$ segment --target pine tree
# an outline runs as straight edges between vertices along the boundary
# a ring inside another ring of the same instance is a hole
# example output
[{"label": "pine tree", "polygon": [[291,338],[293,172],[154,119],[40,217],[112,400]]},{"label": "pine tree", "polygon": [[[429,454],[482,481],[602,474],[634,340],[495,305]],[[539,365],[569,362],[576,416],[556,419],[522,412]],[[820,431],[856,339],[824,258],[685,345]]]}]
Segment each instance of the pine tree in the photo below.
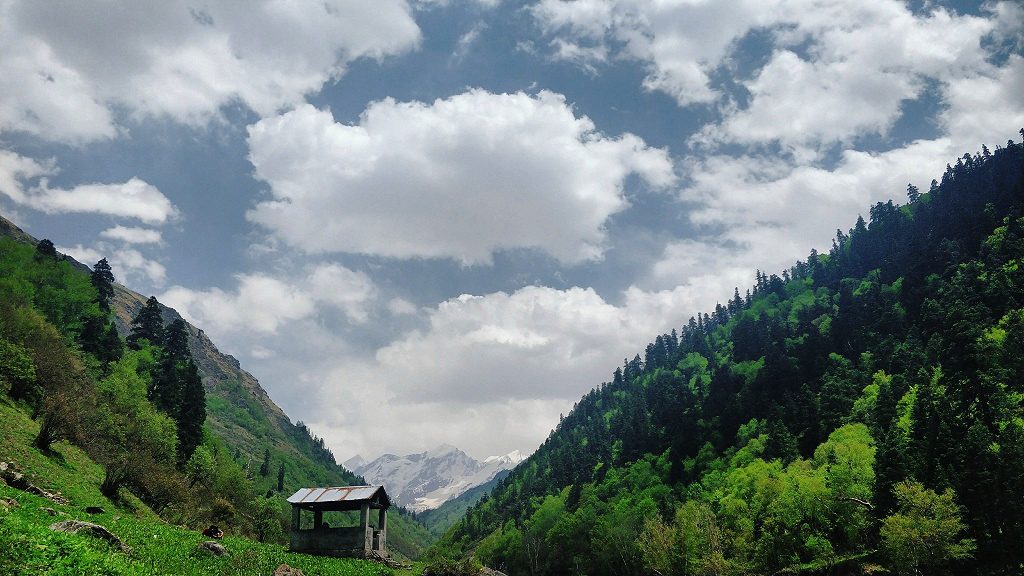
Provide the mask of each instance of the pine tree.
[{"label": "pine tree", "polygon": [[92,285],[97,289],[97,296],[96,301],[103,314],[98,316],[89,316],[84,319],[82,331],[79,335],[79,343],[84,351],[92,354],[105,366],[119,359],[123,352],[123,346],[113,321],[109,318],[110,304],[114,294],[113,286],[114,278],[109,265],[104,257],[94,265],[90,278]]},{"label": "pine tree", "polygon": [[908,184],[907,189],[907,193],[908,201],[911,203],[917,202],[920,197],[920,192],[918,188],[912,184]]},{"label": "pine tree", "polygon": [[164,333],[163,338],[165,353],[177,361],[187,358],[192,358],[188,346],[188,335],[186,323],[181,319],[177,319],[170,323]]},{"label": "pine tree", "polygon": [[53,243],[48,239],[42,239],[36,246],[36,258],[39,259],[46,259],[44,258],[57,259],[58,254]]},{"label": "pine tree", "polygon": [[285,469],[284,463],[282,460],[279,464],[277,474],[277,491],[281,493],[284,489]]},{"label": "pine tree", "polygon": [[159,303],[156,298],[151,296],[133,320],[130,333],[127,340],[130,346],[135,349],[141,348],[141,340],[148,340],[151,345],[163,345],[163,322]]},{"label": "pine tree", "polygon": [[180,373],[182,378],[179,407],[175,415],[175,419],[178,425],[178,457],[180,463],[187,462],[197,447],[202,443],[203,435],[203,427],[206,417],[206,411],[205,390],[197,367],[190,357],[184,361]]},{"label": "pine tree", "polygon": [[271,456],[269,448],[265,448],[263,459],[259,471],[261,476],[266,477],[269,475],[270,463]]},{"label": "pine tree", "polygon": [[94,266],[90,277],[92,285],[98,290],[98,302],[102,310],[109,310],[110,302],[114,294],[113,284],[115,279],[110,266],[106,259],[102,258]]}]

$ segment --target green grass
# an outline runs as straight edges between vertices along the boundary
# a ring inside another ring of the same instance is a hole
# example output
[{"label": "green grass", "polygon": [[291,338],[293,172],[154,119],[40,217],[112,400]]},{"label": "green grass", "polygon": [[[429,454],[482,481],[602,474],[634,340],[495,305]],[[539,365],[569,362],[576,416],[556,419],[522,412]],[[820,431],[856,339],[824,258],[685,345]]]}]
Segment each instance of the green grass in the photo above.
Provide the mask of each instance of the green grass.
[{"label": "green grass", "polygon": [[[219,558],[196,551],[196,545],[206,539],[197,532],[165,523],[137,499],[126,493],[119,505],[105,498],[98,489],[104,472],[80,450],[63,442],[56,445],[53,454],[43,454],[30,445],[39,427],[28,415],[4,397],[0,397],[0,460],[13,461],[31,482],[45,489],[58,491],[70,500],[66,506],[0,484],[0,499],[14,498],[19,504],[13,507],[0,505],[0,574],[7,576],[68,575],[268,575],[282,562],[300,569],[307,575],[338,576],[380,576],[394,574],[391,570],[377,563],[351,559],[329,558],[290,553],[281,545],[260,543],[237,536],[228,536],[222,541],[230,554]],[[99,540],[88,536],[53,532],[48,528],[53,522],[69,518],[85,520],[105,526],[133,550],[129,556]],[[102,506],[107,512],[95,515],[85,514],[86,506]],[[57,513],[56,518],[42,508],[53,508]]]},{"label": "green grass", "polygon": [[[327,558],[291,553],[282,546],[258,543],[244,538],[228,536],[222,542],[229,552],[228,556],[216,557],[196,550],[196,546],[206,538],[196,532],[146,519],[127,516],[118,510],[92,516],[79,513],[71,507],[56,506],[44,499],[5,487],[0,487],[0,497],[15,497],[20,505],[5,511],[0,505],[0,573],[12,576],[93,574],[98,575],[269,575],[277,565],[284,563],[302,570],[305,574],[348,576],[381,576],[391,574],[391,570],[377,563],[351,559]],[[40,508],[47,506],[57,509],[59,513],[69,509],[70,516],[104,525],[133,549],[129,556],[102,541],[88,536],[52,532],[47,526],[65,517],[52,517]]]}]

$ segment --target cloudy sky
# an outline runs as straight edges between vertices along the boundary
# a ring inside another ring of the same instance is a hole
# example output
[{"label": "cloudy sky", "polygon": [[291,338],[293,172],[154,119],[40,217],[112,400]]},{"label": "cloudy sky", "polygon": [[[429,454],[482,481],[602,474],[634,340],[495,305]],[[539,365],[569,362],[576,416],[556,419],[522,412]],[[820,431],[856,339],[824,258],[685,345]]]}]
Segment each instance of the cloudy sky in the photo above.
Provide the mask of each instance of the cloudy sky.
[{"label": "cloudy sky", "polygon": [[419,451],[447,441],[478,457],[535,448],[572,403],[653,339],[753,282],[755,268],[777,273],[814,248],[825,250],[838,227],[846,228],[875,201],[903,201],[907,182],[925,189],[957,156],[1015,138],[1024,120],[1024,10],[1018,2],[847,0],[368,0],[152,1],[0,0],[0,213],[89,264],[106,255],[120,281],[177,309],[256,375],[278,404],[326,438],[339,458]]}]

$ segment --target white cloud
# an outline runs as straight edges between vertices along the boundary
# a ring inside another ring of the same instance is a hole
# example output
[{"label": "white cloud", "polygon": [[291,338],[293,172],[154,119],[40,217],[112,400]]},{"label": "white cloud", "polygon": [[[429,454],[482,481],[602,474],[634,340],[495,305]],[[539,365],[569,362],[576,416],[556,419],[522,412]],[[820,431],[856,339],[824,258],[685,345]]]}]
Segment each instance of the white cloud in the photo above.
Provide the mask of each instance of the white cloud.
[{"label": "white cloud", "polygon": [[154,186],[134,176],[127,182],[115,184],[82,184],[69,189],[50,188],[45,180],[27,196],[32,207],[47,213],[93,213],[135,219],[152,224],[163,223],[177,215],[177,211],[170,201]]},{"label": "white cloud", "polygon": [[492,293],[478,296],[464,295],[421,310],[428,323],[421,329],[401,334],[371,355],[349,349],[333,335],[318,333],[314,340],[330,349],[293,352],[292,340],[311,341],[308,319],[283,327],[273,347],[286,350],[259,366],[275,376],[264,380],[294,412],[325,436],[337,455],[375,454],[382,450],[402,452],[419,450],[440,442],[450,442],[478,456],[508,452],[515,448],[533,450],[580,396],[610,376],[623,357],[637,353],[655,334],[682,326],[693,302],[678,294],[632,291],[622,306],[611,305],[591,289],[528,287],[509,293]]},{"label": "white cloud", "polygon": [[300,289],[275,278],[259,274],[237,275],[238,287],[230,293],[218,288],[201,291],[192,290],[181,286],[173,286],[159,297],[161,301],[177,310],[184,317],[194,324],[212,332],[221,334],[236,331],[251,331],[264,334],[273,334],[283,323],[310,316],[315,311],[315,304],[312,298]]},{"label": "white cloud", "polygon": [[[980,41],[995,27],[995,20],[969,16],[955,16],[941,9],[927,16],[915,16],[901,3],[854,3],[836,3],[821,10],[809,9],[796,23],[797,28],[782,33],[778,43],[787,47],[776,51],[768,63],[750,80],[744,83],[751,95],[750,105],[729,115],[718,125],[708,127],[700,138],[754,144],[778,141],[789,148],[846,142],[862,134],[886,134],[901,114],[902,102],[918,98],[924,90],[926,77],[946,82],[991,69]],[[809,39],[813,42],[804,58],[787,46]]]},{"label": "white cloud", "polygon": [[124,1],[97,4],[76,2],[57,5],[26,0],[6,0],[0,4],[0,68],[0,131],[19,130],[57,141],[80,142],[115,136],[118,130],[110,109],[119,105],[138,115],[164,116],[192,124],[203,123],[218,113],[220,107],[237,100],[264,116],[301,102],[305,95],[318,91],[325,83],[341,76],[349,62],[363,57],[376,58],[402,53],[416,46],[421,36],[406,0],[361,0],[225,2],[196,4],[180,0],[152,3]]},{"label": "white cloud", "polygon": [[[900,114],[902,102],[920,97],[929,78],[944,83],[991,72],[982,40],[992,33],[1011,35],[1005,16],[1019,13],[1004,3],[991,5],[987,17],[958,15],[941,8],[915,15],[904,2],[893,0],[866,2],[851,0],[735,0],[717,2],[634,0],[543,0],[533,8],[533,15],[552,39],[555,57],[584,62],[589,68],[607,58],[607,52],[642,62],[649,71],[643,86],[670,94],[681,105],[724,101],[722,121],[708,125],[693,141],[699,143],[737,142],[747,144],[779,143],[796,150],[849,141],[863,134],[886,134]],[[748,79],[737,75],[733,58],[741,40],[758,31],[774,50],[771,58]],[[749,102],[741,107],[724,96],[711,75],[722,69],[749,92]]]},{"label": "white cloud", "polygon": [[[1024,93],[1024,57],[1013,54],[1003,67],[993,70],[989,74],[960,79],[950,82],[947,92],[946,101],[948,107],[940,116],[940,121],[952,139],[965,148],[959,153],[978,149],[983,142],[989,146],[1006,144],[999,137],[1008,138],[1014,136],[1015,131],[1024,125],[1024,105],[1021,100]],[[1024,14],[1023,8],[1016,14]]]},{"label": "white cloud", "polygon": [[113,240],[119,240],[128,244],[149,244],[153,243],[158,244],[162,242],[161,231],[152,229],[135,227],[127,227],[118,225],[104,230],[100,233],[101,237]]},{"label": "white cloud", "polygon": [[769,23],[776,2],[761,0],[718,1],[712,2],[685,1],[665,2],[650,0],[542,0],[531,9],[534,16],[543,29],[552,36],[557,57],[580,61],[591,55],[599,61],[612,49],[623,57],[640,61],[647,67],[644,88],[666,92],[682,106],[713,102],[721,95],[712,87],[709,75],[727,56],[733,43],[751,29]]},{"label": "white cloud", "polygon": [[56,248],[60,253],[65,254],[73,258],[77,261],[90,267],[95,263],[107,256],[99,251],[98,249],[79,244],[69,247],[56,245]]},{"label": "white cloud", "polygon": [[311,296],[318,301],[332,305],[343,311],[351,322],[358,323],[363,323],[367,321],[369,315],[368,304],[375,298],[376,290],[372,281],[365,273],[354,271],[339,265],[330,264],[321,266],[315,269],[308,279]]},{"label": "white cloud", "polygon": [[158,299],[177,310],[190,321],[214,334],[230,338],[233,333],[250,332],[272,337],[283,326],[296,321],[314,317],[319,303],[339,308],[353,324],[364,323],[368,319],[371,305],[376,298],[377,290],[370,278],[364,273],[353,271],[337,264],[327,264],[312,268],[307,275],[288,280],[260,273],[236,275],[237,285],[233,290],[227,291],[216,287],[205,290],[196,290],[181,286],[172,286]]},{"label": "white cloud", "polygon": [[604,250],[606,219],[627,206],[622,189],[626,176],[637,174],[655,187],[673,182],[672,164],[664,151],[647,147],[641,139],[629,133],[612,139],[599,133],[587,117],[577,117],[562,96],[551,92],[502,94],[473,90],[428,104],[387,99],[370,104],[356,126],[335,123],[330,113],[306,106],[250,126],[250,157],[258,177],[270,183],[273,199],[259,203],[248,216],[286,242],[309,252],[352,252],[400,258],[425,257],[454,258],[466,263],[489,262],[493,251],[536,247],[567,263],[599,258]]},{"label": "white cloud", "polygon": [[121,270],[121,277],[129,279],[126,283],[130,283],[130,278],[141,274],[154,286],[161,286],[166,280],[166,268],[158,262],[147,257],[137,250],[131,249],[121,249],[114,252],[111,265],[115,272]]},{"label": "white cloud", "polygon": [[103,258],[107,259],[115,277],[120,283],[130,286],[136,285],[140,282],[148,286],[158,287],[163,285],[166,280],[166,268],[159,262],[144,255],[135,249],[127,248],[114,248],[104,243],[100,243],[95,247],[87,247],[80,244],[70,247],[57,246],[58,251],[68,255],[83,264],[91,266]]},{"label": "white cloud", "polygon": [[393,315],[398,316],[411,315],[416,314],[417,308],[414,304],[402,298],[395,297],[388,301],[388,309]]},{"label": "white cloud", "polygon": [[18,204],[48,213],[90,213],[136,219],[153,224],[160,224],[177,216],[177,209],[155,186],[135,177],[123,183],[107,184],[81,184],[70,189],[50,188],[47,178],[57,172],[55,164],[51,161],[43,163],[0,149],[0,192]]},{"label": "white cloud", "polygon": [[[391,404],[438,402],[461,404],[576,398],[603,380],[607,380],[623,354],[633,354],[660,330],[671,330],[664,315],[635,314],[635,308],[613,306],[589,288],[556,289],[530,286],[509,294],[500,292],[479,296],[465,295],[448,300],[428,311],[428,327],[407,333],[376,352],[376,361],[364,373],[346,369],[351,386],[381,387],[396,395]],[[633,300],[636,305],[646,302],[639,296]]]}]

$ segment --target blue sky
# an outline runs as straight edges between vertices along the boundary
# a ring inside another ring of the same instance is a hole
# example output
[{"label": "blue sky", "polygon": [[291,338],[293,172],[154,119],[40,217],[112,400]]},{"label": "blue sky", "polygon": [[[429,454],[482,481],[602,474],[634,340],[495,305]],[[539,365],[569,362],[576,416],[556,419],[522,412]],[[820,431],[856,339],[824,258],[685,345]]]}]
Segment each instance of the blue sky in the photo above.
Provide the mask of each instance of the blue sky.
[{"label": "blue sky", "polygon": [[87,263],[107,256],[121,282],[175,307],[256,375],[281,407],[325,436],[340,457],[421,450],[446,441],[479,456],[534,449],[573,402],[651,340],[751,283],[755,269],[779,271],[814,248],[826,250],[837,227],[847,228],[873,201],[902,200],[908,181],[924,188],[958,155],[1013,138],[1024,121],[1024,10],[1015,2],[923,2],[823,0],[575,0],[433,0],[99,3],[5,1],[0,9],[0,213]]}]

